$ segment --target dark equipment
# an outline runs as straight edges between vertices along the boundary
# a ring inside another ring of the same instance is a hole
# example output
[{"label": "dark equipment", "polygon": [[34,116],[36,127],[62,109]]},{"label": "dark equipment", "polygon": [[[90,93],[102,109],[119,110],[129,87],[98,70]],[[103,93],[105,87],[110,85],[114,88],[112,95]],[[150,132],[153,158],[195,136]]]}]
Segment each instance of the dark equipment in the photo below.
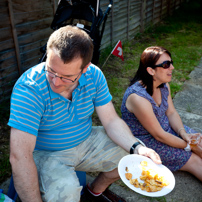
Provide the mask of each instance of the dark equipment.
[{"label": "dark equipment", "polygon": [[[109,0],[109,3],[104,15],[100,7],[100,3],[99,0],[60,0],[58,4],[58,6],[51,25],[51,29],[56,30],[60,28],[61,27],[68,25],[76,26],[82,29],[88,33],[92,40],[94,45],[94,49],[92,61],[91,62],[96,65],[98,64],[100,55],[100,48],[101,42],[105,27],[105,24],[113,3],[113,0]],[[46,58],[46,45],[41,48],[40,49],[43,54],[43,55],[39,62],[44,62]]]}]

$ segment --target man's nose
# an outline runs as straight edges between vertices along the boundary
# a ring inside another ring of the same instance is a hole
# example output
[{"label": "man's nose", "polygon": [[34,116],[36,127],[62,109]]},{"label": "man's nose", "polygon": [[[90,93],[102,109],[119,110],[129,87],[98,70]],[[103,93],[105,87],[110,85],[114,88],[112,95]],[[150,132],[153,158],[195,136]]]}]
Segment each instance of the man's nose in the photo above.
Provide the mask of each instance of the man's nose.
[{"label": "man's nose", "polygon": [[59,86],[60,85],[62,81],[61,81],[60,77],[55,76],[52,80],[52,81],[55,86]]}]

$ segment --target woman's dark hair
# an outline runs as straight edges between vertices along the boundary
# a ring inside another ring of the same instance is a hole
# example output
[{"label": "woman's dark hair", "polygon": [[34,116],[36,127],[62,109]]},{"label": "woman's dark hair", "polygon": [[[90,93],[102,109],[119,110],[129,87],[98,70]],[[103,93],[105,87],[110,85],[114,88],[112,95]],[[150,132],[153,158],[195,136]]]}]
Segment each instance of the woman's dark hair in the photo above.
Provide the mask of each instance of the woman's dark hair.
[{"label": "woman's dark hair", "polygon": [[[162,47],[156,46],[152,46],[147,48],[143,51],[143,52],[140,59],[139,67],[134,77],[131,81],[129,86],[133,85],[135,82],[140,81],[141,81],[143,86],[146,87],[147,92],[152,96],[153,94],[153,77],[147,71],[147,67],[153,67],[161,56],[162,54],[167,53],[171,58],[171,53],[166,49]],[[158,87],[162,87],[164,85],[162,84]]]}]

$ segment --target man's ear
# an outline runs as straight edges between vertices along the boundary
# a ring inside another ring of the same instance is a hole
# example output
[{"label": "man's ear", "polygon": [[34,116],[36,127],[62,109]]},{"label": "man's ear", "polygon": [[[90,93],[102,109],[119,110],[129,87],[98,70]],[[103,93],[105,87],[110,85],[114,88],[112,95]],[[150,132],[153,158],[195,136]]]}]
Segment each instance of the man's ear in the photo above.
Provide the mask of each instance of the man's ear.
[{"label": "man's ear", "polygon": [[151,75],[153,76],[155,72],[155,70],[153,68],[149,67],[147,67],[147,72]]},{"label": "man's ear", "polygon": [[85,66],[82,72],[85,73],[86,72],[88,67],[90,66],[91,62]]}]

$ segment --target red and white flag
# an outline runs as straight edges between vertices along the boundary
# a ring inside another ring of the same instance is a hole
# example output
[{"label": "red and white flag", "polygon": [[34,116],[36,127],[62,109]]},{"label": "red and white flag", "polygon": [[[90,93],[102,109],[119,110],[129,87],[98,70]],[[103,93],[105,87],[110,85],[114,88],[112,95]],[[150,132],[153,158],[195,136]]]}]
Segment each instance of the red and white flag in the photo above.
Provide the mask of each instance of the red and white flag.
[{"label": "red and white flag", "polygon": [[112,54],[122,59],[122,61],[124,61],[123,54],[122,45],[120,40],[119,40],[114,48],[111,53]]}]

